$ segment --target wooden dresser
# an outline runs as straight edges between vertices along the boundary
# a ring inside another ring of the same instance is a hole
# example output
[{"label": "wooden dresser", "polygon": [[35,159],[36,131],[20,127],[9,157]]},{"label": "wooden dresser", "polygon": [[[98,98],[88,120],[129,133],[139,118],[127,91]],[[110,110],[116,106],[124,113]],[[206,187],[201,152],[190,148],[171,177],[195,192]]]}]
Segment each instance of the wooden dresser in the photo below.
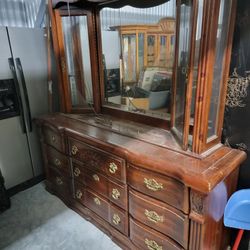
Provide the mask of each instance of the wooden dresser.
[{"label": "wooden dresser", "polygon": [[201,250],[225,249],[228,243],[229,235],[223,225],[223,212],[228,198],[236,188],[239,164],[245,159],[245,153],[240,151],[221,146],[207,154],[199,156],[191,153],[168,147],[167,144],[160,145],[120,133],[99,124],[93,125],[86,119],[79,120],[73,115],[54,114],[40,117],[37,121],[41,137],[46,175],[46,185],[48,190],[58,196],[71,208],[105,232],[114,241],[124,249],[175,250],[180,249]]}]

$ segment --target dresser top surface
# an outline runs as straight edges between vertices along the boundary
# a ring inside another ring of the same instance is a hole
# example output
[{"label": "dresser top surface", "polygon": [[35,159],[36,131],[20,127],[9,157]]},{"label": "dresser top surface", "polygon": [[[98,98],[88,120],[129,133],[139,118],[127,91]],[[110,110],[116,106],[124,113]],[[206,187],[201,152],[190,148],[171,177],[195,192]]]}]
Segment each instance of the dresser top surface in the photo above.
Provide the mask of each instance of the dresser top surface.
[{"label": "dresser top surface", "polygon": [[[137,138],[131,134],[128,136],[120,131],[112,130],[112,126],[118,126],[119,122],[110,126],[97,125],[91,124],[91,119],[85,122],[73,115],[55,114],[42,116],[37,119],[37,124],[45,124],[64,133],[68,136],[81,140],[83,137],[85,142],[125,159],[130,163],[158,173],[170,176],[184,183],[185,185],[203,193],[208,193],[220,182],[224,180],[229,174],[235,170],[246,157],[245,152],[222,146],[206,156],[201,157],[186,153],[180,149],[172,137],[167,134],[161,134],[165,132],[155,130],[148,133],[145,141],[142,134]],[[158,136],[158,140],[162,142],[162,145],[156,145],[156,139],[152,138],[152,141],[146,142],[154,135]],[[132,127],[127,128],[132,131],[133,124],[131,124]],[[143,131],[142,127],[139,131]],[[106,122],[109,123],[108,119]]]}]

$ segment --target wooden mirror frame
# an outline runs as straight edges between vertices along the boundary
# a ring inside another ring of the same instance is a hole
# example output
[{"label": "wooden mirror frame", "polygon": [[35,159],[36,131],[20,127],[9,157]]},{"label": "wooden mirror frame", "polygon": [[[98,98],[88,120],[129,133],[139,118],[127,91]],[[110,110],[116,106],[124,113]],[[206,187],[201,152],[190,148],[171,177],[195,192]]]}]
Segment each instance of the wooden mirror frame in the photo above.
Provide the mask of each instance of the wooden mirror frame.
[{"label": "wooden mirror frame", "polygon": [[62,83],[60,87],[61,97],[61,101],[62,111],[66,113],[84,113],[93,112],[94,107],[95,112],[100,112],[100,95],[99,84],[95,84],[99,81],[99,71],[97,67],[97,53],[96,49],[97,47],[96,43],[95,20],[93,16],[93,11],[90,9],[84,9],[70,8],[70,16],[86,16],[87,20],[90,51],[91,74],[92,80],[93,102],[93,108],[90,107],[74,107],[72,106],[70,85],[68,77],[67,63],[66,60],[64,41],[62,25],[62,16],[69,16],[68,8],[60,8],[50,12],[52,24],[53,43],[57,61],[57,68],[60,76],[58,80]]},{"label": "wooden mirror frame", "polygon": [[[236,9],[236,0],[232,0],[231,11],[229,21],[229,28],[226,46],[223,59],[223,75],[221,81],[221,85],[219,101],[219,112],[216,127],[216,135],[212,140],[207,142],[208,122],[213,75],[213,68],[215,60],[215,52],[216,34],[221,0],[204,0],[201,37],[199,53],[198,72],[196,95],[192,96],[192,71],[194,60],[195,42],[196,26],[198,11],[197,4],[198,0],[193,0],[193,13],[191,35],[190,70],[189,70],[187,87],[185,99],[186,101],[184,117],[184,129],[183,138],[176,138],[181,143],[183,150],[188,150],[188,137],[192,133],[192,145],[190,149],[196,154],[201,154],[210,149],[220,146],[221,129],[222,129],[226,95],[227,78],[229,70],[229,64],[231,51]],[[172,104],[171,122],[166,120],[145,115],[126,111],[116,108],[104,105],[104,82],[102,66],[102,48],[101,39],[100,10],[106,6],[102,3],[92,3],[91,7],[78,9],[74,7],[70,11],[72,15],[88,14],[88,25],[90,45],[94,107],[96,113],[103,113],[153,126],[170,130],[173,126],[174,108]],[[71,103],[71,97],[68,87],[67,72],[62,72],[62,63],[65,57],[63,53],[64,47],[61,39],[62,33],[58,24],[62,15],[67,15],[67,10],[66,6],[53,10],[50,0],[49,5],[52,27],[52,33],[57,64],[58,76],[58,80],[63,84],[59,84],[62,112],[71,113],[75,113],[94,112],[90,109],[73,109]],[[194,125],[190,128],[190,117],[191,101],[195,97],[195,106]],[[177,54],[175,52],[174,78],[173,82],[175,82],[176,66],[177,61],[176,58]],[[178,26],[179,0],[177,0],[177,28]],[[178,50],[178,44],[175,44],[175,50]],[[178,28],[176,34],[178,37]]]}]

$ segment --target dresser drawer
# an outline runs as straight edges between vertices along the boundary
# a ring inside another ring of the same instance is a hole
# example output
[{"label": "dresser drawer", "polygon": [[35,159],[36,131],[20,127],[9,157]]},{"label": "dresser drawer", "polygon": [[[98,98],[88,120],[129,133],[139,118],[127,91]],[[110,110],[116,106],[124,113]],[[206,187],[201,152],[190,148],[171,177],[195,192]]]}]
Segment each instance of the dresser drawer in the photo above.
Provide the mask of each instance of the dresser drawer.
[{"label": "dresser drawer", "polygon": [[84,199],[84,205],[97,214],[103,219],[107,221],[109,221],[109,205],[108,201],[104,198],[86,188],[85,190]]},{"label": "dresser drawer", "polygon": [[101,171],[107,175],[123,182],[125,182],[125,161],[122,159],[102,151],[98,149],[81,142],[71,139],[69,139],[69,149],[71,157],[80,161],[87,167],[92,170],[94,168],[100,171]]},{"label": "dresser drawer", "polygon": [[148,226],[160,232],[165,234],[170,237],[176,241],[185,248],[187,248],[188,242],[188,233],[189,223],[188,216],[184,214],[180,211],[174,208],[147,196],[141,194],[133,190],[129,190],[129,209],[130,215],[134,218]]},{"label": "dresser drawer", "polygon": [[47,178],[52,185],[56,192],[57,192],[63,195],[71,195],[72,193],[72,185],[71,181],[60,173],[60,172],[50,168],[49,166],[48,170],[48,174]]},{"label": "dresser drawer", "polygon": [[158,199],[167,203],[181,210],[185,213],[188,213],[189,207],[189,201],[188,188],[181,183],[171,178],[162,175],[156,174],[150,171],[140,169],[129,164],[128,169],[128,182],[130,186],[139,191],[143,193]]},{"label": "dresser drawer", "polygon": [[130,218],[130,238],[134,245],[138,247],[139,249],[160,250],[179,250],[183,249],[182,247],[169,238],[153,230]]},{"label": "dresser drawer", "polygon": [[64,152],[64,145],[63,138],[59,133],[52,129],[45,126],[43,129],[44,137],[45,142],[50,145],[57,149],[58,151],[63,152]]},{"label": "dresser drawer", "polygon": [[91,188],[91,189],[100,194],[106,197],[108,197],[108,181],[106,177],[101,174],[97,172],[86,170],[85,169],[84,177],[84,181],[87,187]]},{"label": "dresser drawer", "polygon": [[110,205],[109,217],[109,221],[111,225],[122,233],[126,235],[128,235],[128,215],[126,211],[122,210],[119,208],[113,205]]},{"label": "dresser drawer", "polygon": [[75,180],[80,183],[83,183],[84,185],[84,175],[85,169],[81,166],[73,162],[72,163],[72,171],[74,180]]},{"label": "dresser drawer", "polygon": [[47,158],[49,165],[50,165],[61,171],[65,173],[66,175],[71,176],[70,165],[67,157],[50,146],[46,146]]},{"label": "dresser drawer", "polygon": [[121,185],[109,180],[108,187],[108,194],[110,201],[114,203],[125,210],[127,210],[128,207],[127,202],[127,185]]},{"label": "dresser drawer", "polygon": [[76,182],[74,182],[74,198],[80,202],[80,203],[84,204],[85,192],[85,188],[83,184]]}]

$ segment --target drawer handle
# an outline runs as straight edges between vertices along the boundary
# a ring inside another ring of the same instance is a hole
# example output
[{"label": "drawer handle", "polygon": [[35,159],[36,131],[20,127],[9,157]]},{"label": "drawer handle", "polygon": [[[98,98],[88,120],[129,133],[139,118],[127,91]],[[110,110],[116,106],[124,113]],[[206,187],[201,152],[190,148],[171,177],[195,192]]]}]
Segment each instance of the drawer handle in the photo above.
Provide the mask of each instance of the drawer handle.
[{"label": "drawer handle", "polygon": [[100,200],[98,200],[100,199],[96,197],[95,196],[94,201],[96,204],[96,205],[100,206],[101,204]]},{"label": "drawer handle", "polygon": [[158,245],[154,240],[148,240],[146,237],[145,242],[145,243],[148,249],[151,250],[162,250],[163,249],[162,246]]},{"label": "drawer handle", "polygon": [[62,185],[63,183],[62,179],[60,177],[56,177],[56,182],[58,185]]},{"label": "drawer handle", "polygon": [[111,164],[110,162],[109,168],[109,172],[113,174],[117,171],[118,168],[116,164],[112,162]]},{"label": "drawer handle", "polygon": [[163,184],[159,183],[154,179],[150,179],[144,178],[144,183],[148,189],[152,190],[153,191],[157,191],[163,189]]},{"label": "drawer handle", "polygon": [[81,199],[83,194],[82,193],[80,190],[77,190],[76,195],[77,199]]},{"label": "drawer handle", "polygon": [[72,155],[76,155],[79,150],[78,150],[77,146],[73,145],[71,151]]},{"label": "drawer handle", "polygon": [[54,164],[58,167],[62,166],[61,165],[61,161],[60,160],[56,158],[54,161]]},{"label": "drawer handle", "polygon": [[118,191],[119,190],[114,188],[112,191],[112,198],[116,200],[120,198],[120,192]]},{"label": "drawer handle", "polygon": [[149,220],[155,223],[162,222],[163,222],[163,216],[159,216],[155,211],[148,211],[146,208],[144,213],[148,219]]},{"label": "drawer handle", "polygon": [[113,217],[112,222],[116,225],[118,225],[121,221],[121,220],[118,214],[114,214]]},{"label": "drawer handle", "polygon": [[100,180],[98,175],[96,174],[95,174],[92,176],[95,181],[99,182],[99,180]]},{"label": "drawer handle", "polygon": [[80,169],[79,168],[75,168],[74,171],[74,176],[78,177],[81,173]]}]

